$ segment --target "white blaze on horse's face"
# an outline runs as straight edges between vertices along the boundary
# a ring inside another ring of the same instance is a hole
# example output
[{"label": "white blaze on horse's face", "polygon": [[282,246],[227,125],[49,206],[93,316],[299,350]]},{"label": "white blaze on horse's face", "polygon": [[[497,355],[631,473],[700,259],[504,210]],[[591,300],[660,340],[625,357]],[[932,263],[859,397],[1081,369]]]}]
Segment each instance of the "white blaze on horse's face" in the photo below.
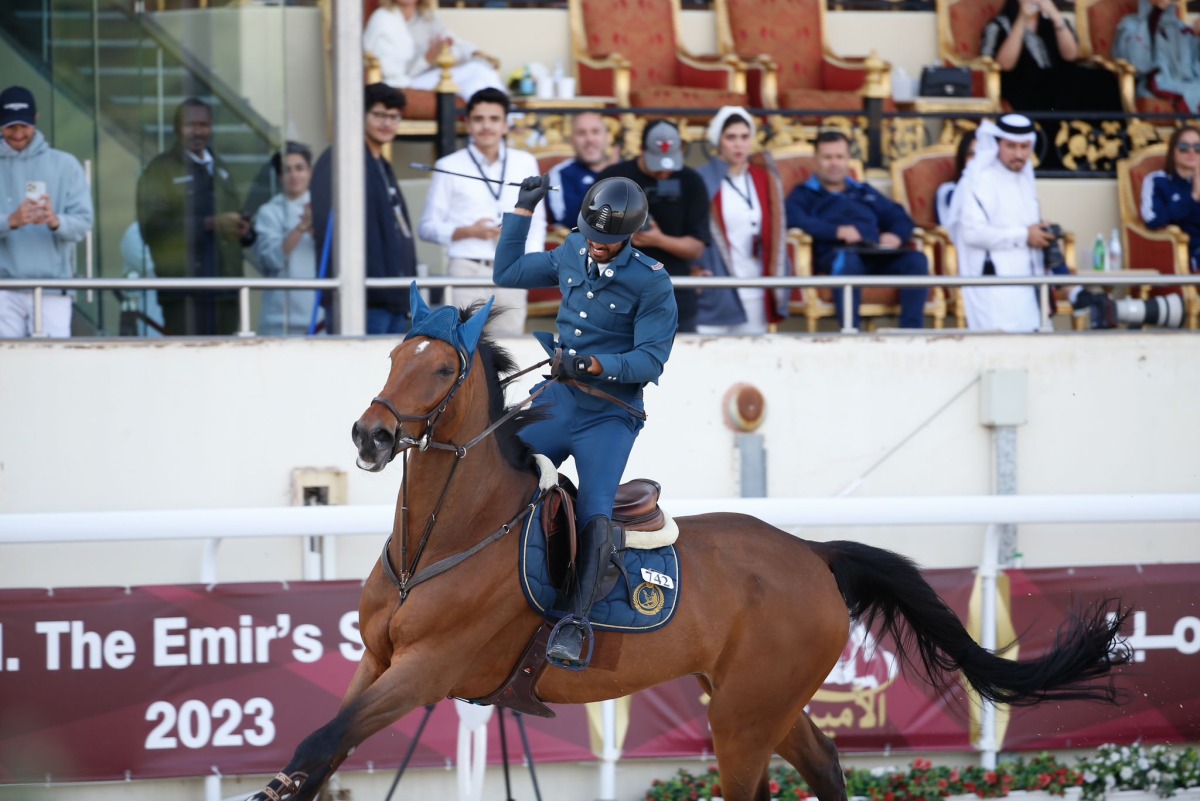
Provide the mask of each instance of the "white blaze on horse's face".
[{"label": "white blaze on horse's face", "polygon": [[415,354],[419,355],[425,351],[430,344],[430,340],[425,340],[419,344],[415,350]]}]

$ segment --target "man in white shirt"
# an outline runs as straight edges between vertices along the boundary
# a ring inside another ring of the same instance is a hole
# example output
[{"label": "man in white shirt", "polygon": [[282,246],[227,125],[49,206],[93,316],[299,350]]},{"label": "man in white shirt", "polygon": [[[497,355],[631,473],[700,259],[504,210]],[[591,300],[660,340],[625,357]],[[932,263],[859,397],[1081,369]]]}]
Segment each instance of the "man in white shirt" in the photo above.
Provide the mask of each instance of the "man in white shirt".
[{"label": "man in white shirt", "polygon": [[[965,170],[952,198],[948,228],[958,250],[959,274],[966,276],[994,275],[1015,277],[1045,274],[1045,251],[1056,239],[1041,217],[1031,159],[1036,134],[1032,121],[1020,114],[1006,114],[996,122],[984,120],[976,134],[976,154]],[[1042,315],[1036,287],[1024,286],[963,287],[968,328],[1028,333],[1041,328]],[[1052,265],[1052,272],[1068,273],[1066,266]]]},{"label": "man in white shirt", "polygon": [[[522,178],[539,174],[537,161],[530,153],[509,149],[504,140],[508,127],[509,97],[499,89],[487,88],[473,94],[466,107],[467,129],[470,139],[468,147],[436,161],[437,169],[472,177],[459,177],[441,172],[434,173],[419,227],[421,239],[440,244],[447,249],[449,275],[459,277],[484,277],[490,281],[503,212],[514,207]],[[494,319],[487,325],[492,336],[518,336],[524,334],[526,313],[526,291],[522,289],[497,289],[489,287],[453,287],[450,301],[461,307],[495,295],[497,304],[508,308],[509,312]],[[526,253],[545,250],[546,222],[544,204],[538,204],[526,241]]]}]

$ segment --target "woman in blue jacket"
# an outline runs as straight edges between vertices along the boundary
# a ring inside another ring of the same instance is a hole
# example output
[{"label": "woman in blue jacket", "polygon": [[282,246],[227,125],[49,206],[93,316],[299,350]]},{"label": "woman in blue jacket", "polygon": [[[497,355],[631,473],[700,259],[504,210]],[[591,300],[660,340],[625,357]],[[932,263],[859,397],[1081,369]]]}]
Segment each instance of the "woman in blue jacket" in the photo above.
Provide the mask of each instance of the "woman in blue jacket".
[{"label": "woman in blue jacket", "polygon": [[1189,237],[1190,270],[1195,273],[1200,265],[1197,258],[1200,253],[1200,128],[1189,125],[1176,129],[1170,140],[1163,170],[1154,172],[1147,176],[1142,185],[1141,215],[1148,228],[1160,229],[1170,225],[1179,226]]}]

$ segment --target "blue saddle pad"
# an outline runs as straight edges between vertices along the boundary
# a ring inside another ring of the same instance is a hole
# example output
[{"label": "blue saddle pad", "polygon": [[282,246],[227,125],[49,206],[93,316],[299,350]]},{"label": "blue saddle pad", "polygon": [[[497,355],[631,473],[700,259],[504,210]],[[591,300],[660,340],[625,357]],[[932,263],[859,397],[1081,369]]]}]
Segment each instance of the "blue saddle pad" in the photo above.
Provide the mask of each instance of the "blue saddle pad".
[{"label": "blue saddle pad", "polygon": [[[632,633],[652,631],[666,625],[675,614],[680,590],[679,562],[675,546],[671,545],[651,550],[627,549],[624,553],[625,564],[633,591],[633,603],[624,578],[620,576],[609,594],[594,604],[589,619],[595,629]],[[528,516],[522,535],[520,551],[520,578],[523,591],[531,608],[545,617],[556,618],[563,616],[564,611],[553,609],[559,594],[550,579],[546,539],[539,512]],[[656,574],[654,584],[643,576],[643,568]],[[667,576],[672,586],[662,586],[660,576]]]}]

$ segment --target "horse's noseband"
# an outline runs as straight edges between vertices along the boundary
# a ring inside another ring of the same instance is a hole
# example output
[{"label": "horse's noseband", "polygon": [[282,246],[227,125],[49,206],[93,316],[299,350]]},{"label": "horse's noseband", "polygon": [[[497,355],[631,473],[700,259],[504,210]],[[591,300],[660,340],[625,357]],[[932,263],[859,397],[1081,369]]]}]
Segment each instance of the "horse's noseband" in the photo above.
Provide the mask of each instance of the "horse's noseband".
[{"label": "horse's noseband", "polygon": [[392,458],[404,451],[415,446],[420,451],[426,451],[431,445],[441,449],[460,451],[460,447],[449,443],[437,443],[432,440],[433,431],[437,423],[458,391],[464,384],[468,374],[465,358],[463,358],[457,379],[431,411],[423,415],[402,414],[387,398],[378,395],[370,403],[381,405],[393,415],[400,426],[407,422],[425,424],[424,434],[418,439],[399,436],[400,428],[398,428]]}]

